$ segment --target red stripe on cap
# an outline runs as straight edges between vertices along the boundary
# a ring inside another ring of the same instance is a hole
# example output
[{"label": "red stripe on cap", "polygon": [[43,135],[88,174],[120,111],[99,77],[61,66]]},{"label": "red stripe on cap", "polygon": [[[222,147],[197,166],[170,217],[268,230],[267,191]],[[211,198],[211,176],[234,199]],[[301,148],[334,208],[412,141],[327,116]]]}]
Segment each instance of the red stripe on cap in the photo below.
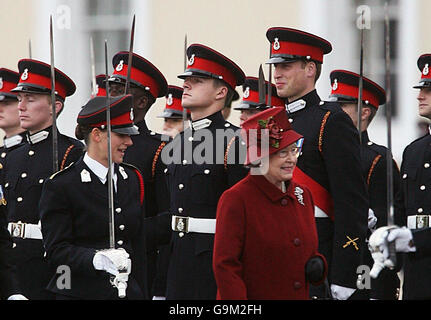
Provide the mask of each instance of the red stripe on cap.
[{"label": "red stripe on cap", "polygon": [[104,88],[98,87],[98,91],[96,96],[104,96],[105,98],[106,94],[106,89]]},{"label": "red stripe on cap", "polygon": [[[343,83],[338,82],[337,84],[338,86],[336,90],[331,89],[331,94],[341,95],[348,96],[353,98],[358,99],[359,93],[359,88],[356,86],[354,86]],[[379,102],[377,97],[372,93],[364,88],[363,87],[362,96],[362,100],[364,101],[368,100],[369,104],[370,104],[376,108],[380,107],[379,106]]]},{"label": "red stripe on cap", "polygon": [[[51,79],[50,77],[46,77],[41,75],[29,72],[28,71],[28,75],[25,81],[22,78],[22,74],[18,85],[34,85],[42,87],[51,90]],[[67,90],[66,89],[60,82],[56,81],[55,84],[55,90],[60,97],[64,99],[66,98],[66,94]]]},{"label": "red stripe on cap", "polygon": [[188,65],[187,70],[191,70],[190,69],[206,71],[218,76],[222,76],[224,81],[228,83],[233,89],[236,87],[236,79],[233,73],[227,68],[213,61],[205,59],[198,57],[194,57],[194,61],[192,65]]},{"label": "red stripe on cap", "polygon": [[[111,126],[122,125],[133,124],[133,122],[130,118],[130,112],[127,112],[119,116],[112,118],[110,122],[111,122]],[[103,121],[95,124],[90,124],[90,127],[99,127],[107,124],[106,120]]]},{"label": "red stripe on cap", "polygon": [[271,48],[271,54],[282,54],[298,56],[304,56],[302,57],[310,56],[311,59],[323,63],[323,49],[318,47],[313,46],[301,43],[283,41],[279,41],[280,48],[277,50],[274,49],[274,42],[272,43]]},{"label": "red stripe on cap", "polygon": [[293,174],[292,180],[299,184],[305,185],[311,192],[314,204],[327,214],[331,220],[334,220],[334,207],[332,198],[330,194],[327,190],[297,167],[295,167]]},{"label": "red stripe on cap", "polygon": [[[138,69],[132,66],[131,75],[131,80],[133,80],[137,82],[143,86],[149,88],[149,92],[154,96],[152,97],[158,97],[160,89],[158,86],[156,81],[151,77],[145,73]],[[121,70],[117,72],[117,68],[114,69],[114,71],[113,75],[120,75],[126,78],[127,78],[128,66],[128,65],[123,62],[123,66]]]},{"label": "red stripe on cap", "polygon": [[16,93],[10,91],[13,89],[17,86],[17,84],[12,82],[3,81],[3,85],[1,89],[0,87],[0,92],[15,94],[16,96]]},{"label": "red stripe on cap", "polygon": [[[259,96],[258,92],[249,90],[249,95],[247,98],[243,97],[243,101],[246,102],[250,102],[259,103]],[[274,96],[271,96],[271,105],[277,107],[284,106],[284,101],[278,97]],[[268,101],[268,96],[267,94],[265,103],[266,102]]]}]

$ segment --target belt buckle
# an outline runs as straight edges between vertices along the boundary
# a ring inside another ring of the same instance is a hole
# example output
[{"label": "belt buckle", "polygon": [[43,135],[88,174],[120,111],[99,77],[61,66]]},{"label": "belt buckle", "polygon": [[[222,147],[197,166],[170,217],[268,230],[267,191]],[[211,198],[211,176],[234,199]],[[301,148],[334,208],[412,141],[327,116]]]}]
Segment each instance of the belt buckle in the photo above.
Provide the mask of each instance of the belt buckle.
[{"label": "belt buckle", "polygon": [[178,231],[182,233],[188,233],[188,227],[189,217],[182,217],[176,216],[175,219],[175,225],[176,231]]},{"label": "belt buckle", "polygon": [[416,228],[418,229],[425,228],[429,226],[429,215],[417,215],[416,218]]},{"label": "belt buckle", "polygon": [[24,239],[25,237],[25,223],[23,223],[20,221],[16,222],[18,223],[12,223],[12,227],[11,232],[12,236],[15,237]]}]

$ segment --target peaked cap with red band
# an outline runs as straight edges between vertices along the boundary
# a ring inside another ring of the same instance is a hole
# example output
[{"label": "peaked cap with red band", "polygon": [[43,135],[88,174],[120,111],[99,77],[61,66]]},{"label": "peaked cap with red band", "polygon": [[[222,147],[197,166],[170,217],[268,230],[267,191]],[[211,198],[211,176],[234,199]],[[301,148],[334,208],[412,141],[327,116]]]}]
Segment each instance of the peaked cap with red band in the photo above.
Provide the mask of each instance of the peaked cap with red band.
[{"label": "peaked cap with red band", "polygon": [[[245,165],[248,165],[274,153],[279,151],[303,138],[303,136],[294,131],[289,121],[286,111],[284,107],[273,107],[260,112],[249,118],[242,124],[241,134],[247,143],[247,155]],[[269,133],[269,141],[268,150],[262,150],[261,145],[260,137],[262,137],[260,133],[262,129],[268,129]],[[257,140],[250,131],[253,129],[257,134]]]},{"label": "peaked cap with red band", "polygon": [[421,72],[421,79],[419,82],[419,84],[413,87],[419,89],[425,87],[431,87],[431,54],[424,54],[419,57],[419,58],[417,62],[418,67]]},{"label": "peaked cap with red band", "polygon": [[241,68],[231,60],[220,53],[208,47],[201,44],[192,44],[187,49],[187,53],[188,61],[187,68],[184,73],[177,77],[183,79],[190,76],[207,77],[221,80],[228,84],[234,91],[236,86],[242,85],[245,79],[245,75]]},{"label": "peaked cap with red band", "polygon": [[[182,100],[183,88],[173,85],[169,85],[166,97],[166,105],[164,110],[162,114],[157,117],[163,118],[182,119],[183,108],[182,105]],[[187,115],[189,119],[190,116],[190,112],[191,111],[187,110]]]},{"label": "peaked cap with red band", "polygon": [[96,76],[97,93],[96,96],[105,96],[106,98],[106,75],[104,74],[100,74]]},{"label": "peaked cap with red band", "polygon": [[271,44],[271,54],[267,64],[274,64],[295,61],[299,59],[304,59],[321,63],[323,63],[323,58],[324,54],[327,54],[332,51],[332,47],[330,43],[324,39],[312,34],[299,30],[290,28],[278,27],[273,27],[268,29],[266,35]]},{"label": "peaked cap with red band", "polygon": [[[130,83],[147,91],[156,99],[156,98],[165,96],[167,91],[167,81],[161,72],[150,62],[144,58],[134,53],[133,52],[132,61],[132,66]],[[127,80],[129,52],[123,51],[118,53],[113,57],[112,64],[113,62],[114,71],[109,80],[110,81],[117,82],[125,84]]]},{"label": "peaked cap with red band", "polygon": [[[259,102],[258,78],[254,77],[246,77],[245,81],[242,86],[243,90],[243,98],[239,106],[234,108],[234,110],[244,110],[255,109],[264,110],[270,108],[266,104],[262,106]],[[271,84],[271,105],[276,107],[285,105],[284,100],[277,95],[276,86],[273,84]],[[266,101],[268,100],[268,81],[265,81],[265,85]]]},{"label": "peaked cap with red band", "polygon": [[[43,94],[50,94],[51,90],[51,69],[50,65],[40,61],[31,59],[23,59],[18,62],[18,66],[20,77],[17,87],[12,90],[14,92],[25,92]],[[64,101],[67,96],[73,95],[76,90],[75,83],[64,73],[55,67],[55,87],[56,95]]]},{"label": "peaked cap with red band", "polygon": [[17,100],[17,94],[10,91],[14,88],[15,88],[19,80],[19,73],[13,71],[6,68],[0,68],[0,101],[2,101],[6,99],[12,99]]},{"label": "peaked cap with red band", "polygon": [[[138,128],[133,124],[133,114],[132,110],[133,104],[133,96],[129,94],[116,97],[112,97],[109,99],[110,105],[110,114],[111,130],[120,134],[133,135],[139,134]],[[104,129],[107,124],[107,104],[108,98],[100,96],[99,97],[95,97],[89,100],[87,104],[83,107],[78,115],[77,123],[81,125],[87,125],[91,127]]]},{"label": "peaked cap with red band", "polygon": [[[357,102],[359,94],[359,83],[360,75],[350,71],[344,70],[335,70],[330,73],[330,78],[332,89],[330,97],[331,101],[346,102]],[[385,103],[386,99],[386,94],[384,89],[370,79],[363,77],[363,83],[362,100],[366,105],[370,105],[377,109],[381,105]]]}]

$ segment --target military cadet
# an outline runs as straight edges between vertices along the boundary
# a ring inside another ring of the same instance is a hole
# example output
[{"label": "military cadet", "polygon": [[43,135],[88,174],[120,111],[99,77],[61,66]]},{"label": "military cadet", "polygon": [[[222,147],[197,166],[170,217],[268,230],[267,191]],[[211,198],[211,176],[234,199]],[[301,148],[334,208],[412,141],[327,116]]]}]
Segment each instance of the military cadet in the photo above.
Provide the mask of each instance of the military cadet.
[{"label": "military cadet", "polygon": [[[401,178],[400,194],[395,200],[395,212],[399,211],[402,221],[396,224],[406,227],[387,230],[383,227],[376,230],[370,238],[370,244],[375,248],[380,246],[382,251],[387,245],[385,239],[395,242],[396,252],[416,252],[406,254],[404,258],[403,300],[431,299],[431,279],[429,275],[429,268],[431,261],[429,254],[429,231],[424,228],[430,228],[431,206],[429,191],[431,187],[430,181],[431,165],[431,136],[429,131],[425,135],[415,140],[406,147],[403,153],[402,162],[400,170]],[[431,75],[429,67],[431,66],[431,54],[422,54],[417,61],[418,67],[422,74],[419,84],[415,86],[419,91],[417,98],[419,106],[419,115],[424,118],[431,119]]]},{"label": "military cadet", "polygon": [[[294,130],[304,136],[304,145],[295,170],[293,180],[308,187],[311,191],[315,206],[316,223],[319,237],[319,251],[325,256],[329,266],[328,280],[333,299],[355,298],[352,294],[356,291],[357,267],[362,264],[361,251],[366,248],[365,241],[367,230],[367,220],[368,204],[366,187],[362,173],[358,132],[347,114],[343,112],[338,103],[326,103],[321,100],[315,88],[315,84],[320,74],[324,56],[332,50],[331,43],[319,37],[299,30],[274,26],[268,30],[266,35],[271,44],[271,57],[267,63],[274,64],[274,79],[278,95],[286,99],[286,109]],[[327,286],[310,288],[310,294],[318,298],[328,297]]]},{"label": "military cadet", "polygon": [[[132,136],[133,145],[126,152],[124,162],[134,165],[139,169],[143,176],[145,188],[145,212],[147,217],[152,217],[161,212],[165,212],[169,210],[169,202],[164,171],[166,167],[161,160],[160,155],[163,148],[167,142],[162,140],[162,136],[148,129],[145,119],[145,115],[158,97],[165,97],[167,90],[167,83],[165,77],[154,65],[144,58],[134,53],[133,54],[131,70],[130,89],[129,93],[133,95],[133,107],[134,121],[139,129],[139,135]],[[128,71],[128,60],[129,52],[120,52],[114,55],[113,60],[114,71],[109,80],[110,95],[115,96],[124,94]],[[157,244],[149,242],[147,247],[148,253],[148,272],[149,290],[152,286],[152,282],[155,276],[156,269],[157,249]]]},{"label": "military cadet", "polygon": [[[111,276],[119,276],[119,271],[131,261],[131,274],[128,267],[125,272],[130,273],[127,280],[126,299],[140,299],[147,298],[145,237],[143,232],[144,208],[144,192],[142,175],[136,167],[122,163],[126,149],[132,144],[131,136],[139,133],[131,118],[132,95],[125,95],[109,99],[111,122],[111,141],[108,140],[106,108],[108,104],[107,97],[97,97],[90,99],[80,112],[77,119],[76,138],[86,141],[87,151],[83,157],[63,170],[50,177],[44,185],[40,202],[40,211],[43,237],[48,259],[56,267],[64,265],[70,268],[70,286],[58,287],[58,274],[54,274],[47,288],[56,295],[56,299],[66,300],[71,299],[119,299],[117,288],[111,284]],[[110,248],[110,235],[107,176],[109,167],[108,152],[109,141],[112,155],[112,171],[115,248]],[[112,280],[115,285],[119,277]]]},{"label": "military cadet", "polygon": [[0,68],[0,128],[4,130],[5,136],[3,141],[3,145],[0,149],[0,170],[2,169],[8,152],[22,145],[25,141],[25,130],[20,125],[17,94],[10,91],[15,88],[19,80],[19,73],[5,68]]},{"label": "military cadet", "polygon": [[255,140],[248,135],[247,143],[248,151],[246,163],[255,165],[267,161],[268,169],[260,174],[250,174],[234,186],[223,193],[218,204],[213,263],[214,273],[217,283],[218,299],[249,299],[253,300],[260,299],[309,299],[309,282],[317,284],[324,281],[326,266],[324,257],[317,253],[318,241],[314,215],[314,206],[310,191],[305,186],[299,185],[291,181],[295,165],[299,154],[302,137],[291,128],[284,107],[274,107],[265,110],[248,119],[242,126],[245,132],[269,130],[267,150],[262,147],[264,134],[260,132],[260,140]]},{"label": "military cadet", "polygon": [[[183,87],[182,106],[191,110],[191,127],[182,132],[174,141],[181,152],[181,158],[168,165],[167,178],[171,200],[172,226],[172,250],[168,272],[167,287],[167,299],[216,299],[216,285],[212,269],[212,257],[217,203],[222,193],[244,177],[248,171],[243,167],[244,160],[240,158],[240,146],[239,133],[235,136],[236,127],[224,120],[221,111],[225,104],[231,100],[236,86],[243,83],[245,76],[242,70],[232,61],[220,53],[202,44],[193,44],[187,48],[188,63],[186,71],[178,77],[184,80]],[[225,133],[230,131],[231,135]]]},{"label": "military cadet", "polygon": [[[363,175],[366,181],[368,189],[370,212],[369,210],[368,224],[370,232],[387,224],[387,148],[370,141],[367,130],[372,120],[376,114],[380,105],[384,104],[386,100],[385,90],[368,78],[363,77],[363,92],[362,90],[363,104],[361,118],[361,152]],[[335,70],[330,73],[330,78],[332,90],[330,96],[330,100],[339,102],[342,108],[351,118],[355,127],[358,127],[358,103],[359,83],[360,75],[346,70]],[[375,299],[393,300],[397,299],[397,293],[400,283],[396,270],[385,269],[377,279],[372,279],[370,298]],[[399,170],[395,160],[392,159],[393,163],[393,194],[397,194],[400,180]],[[367,249],[366,254],[367,263],[370,267],[373,265],[371,256]]]},{"label": "military cadet", "polygon": [[[164,119],[163,129],[163,134],[169,135],[173,138],[179,133],[183,130],[184,125],[183,116],[183,108],[181,103],[183,88],[169,84],[166,97],[166,105],[164,110],[162,114],[157,116]],[[191,111],[187,110],[187,119],[190,119],[190,112]]]},{"label": "military cadet", "polygon": [[[45,257],[45,251],[43,246],[38,205],[43,183],[53,172],[53,144],[52,125],[53,121],[51,97],[51,66],[40,61],[29,59],[22,59],[18,64],[20,75],[19,83],[12,91],[17,93],[20,124],[23,129],[27,130],[26,143],[22,146],[9,153],[3,171],[3,182],[8,220],[8,227],[13,239],[14,245],[12,257],[13,263],[16,268],[19,284],[23,294],[30,299],[48,299],[53,296],[45,289],[51,275],[56,271],[49,268]],[[82,153],[83,145],[77,140],[61,134],[57,131],[58,164],[60,170],[80,157]],[[55,80],[56,97],[55,106],[57,115],[62,111],[66,97],[74,93],[76,88],[74,83],[66,74],[55,68]]]},{"label": "military cadet", "polygon": [[[240,117],[240,126],[249,118],[254,115],[260,112],[269,108],[266,103],[262,105],[259,99],[258,79],[255,77],[246,77],[244,82],[242,86],[243,92],[243,97],[241,103],[236,107],[232,109],[239,110],[241,114]],[[271,84],[272,91],[271,94],[271,106],[284,106],[284,101],[277,96],[276,88],[274,84]],[[266,101],[268,101],[268,83],[266,80],[265,85]]]}]

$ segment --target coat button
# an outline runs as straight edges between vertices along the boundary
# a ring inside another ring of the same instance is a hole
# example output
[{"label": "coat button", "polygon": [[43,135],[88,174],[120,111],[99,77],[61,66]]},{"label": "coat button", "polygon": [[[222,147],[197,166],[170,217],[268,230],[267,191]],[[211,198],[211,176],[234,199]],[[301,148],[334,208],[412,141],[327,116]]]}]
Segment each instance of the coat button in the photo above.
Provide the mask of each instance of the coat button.
[{"label": "coat button", "polygon": [[39,179],[39,183],[42,184],[44,181],[44,179]]},{"label": "coat button", "polygon": [[12,248],[15,248],[17,246],[16,243],[13,243],[12,246]]},{"label": "coat button", "polygon": [[182,233],[181,231],[179,234],[179,237],[183,237],[184,235],[183,231]]},{"label": "coat button", "polygon": [[164,170],[165,175],[166,173],[167,175],[168,170],[166,167]]},{"label": "coat button", "polygon": [[184,187],[184,185],[183,184],[179,184],[178,187],[181,191]]},{"label": "coat button", "polygon": [[292,118],[289,118],[288,120],[291,124],[294,120]]},{"label": "coat button", "polygon": [[185,158],[182,162],[183,165],[186,165],[187,164],[187,160]]},{"label": "coat button", "polygon": [[17,202],[22,202],[23,198],[22,197],[18,197],[17,200]]},{"label": "coat button", "polygon": [[281,200],[281,205],[284,206],[286,206],[288,202],[288,200],[284,198]]},{"label": "coat button", "polygon": [[26,174],[25,172],[21,174],[22,179],[23,178],[26,178],[27,176],[27,172]]},{"label": "coat button", "polygon": [[430,166],[430,164],[429,163],[425,163],[424,166],[425,168],[429,168]]},{"label": "coat button", "polygon": [[178,212],[181,213],[183,212],[183,208],[178,208]]},{"label": "coat button", "polygon": [[5,187],[6,189],[9,185],[8,181],[5,185]]},{"label": "coat button", "polygon": [[123,246],[123,242],[124,241],[121,240],[117,241],[117,244],[121,246],[122,244]]},{"label": "coat button", "polygon": [[407,174],[405,174],[407,173],[403,174],[402,178],[405,179],[407,178]]},{"label": "coat button", "polygon": [[420,213],[424,212],[423,211],[423,208],[418,208],[417,212]]},{"label": "coat button", "polygon": [[114,210],[118,213],[121,213],[122,209],[121,208],[117,208]]},{"label": "coat button", "polygon": [[32,150],[31,149],[28,153],[29,156],[33,156],[35,152]]},{"label": "coat button", "polygon": [[6,153],[4,151],[1,155],[1,158],[5,158],[6,157]]},{"label": "coat button", "polygon": [[125,226],[124,225],[120,225],[119,228],[120,230],[124,230],[125,228]]},{"label": "coat button", "polygon": [[204,174],[209,174],[210,172],[210,170],[209,169],[205,169],[204,172]]},{"label": "coat button", "polygon": [[294,284],[294,288],[296,289],[300,289],[302,286],[301,282],[297,281],[295,281]]},{"label": "coat button", "polygon": [[425,185],[421,185],[423,186],[420,186],[420,190],[422,190],[422,191],[426,189]]},{"label": "coat button", "polygon": [[190,140],[190,142],[194,140],[194,139],[191,135],[188,139],[189,142]]},{"label": "coat button", "polygon": [[300,246],[301,242],[302,241],[298,238],[295,238],[293,242],[295,246]]},{"label": "coat button", "polygon": [[225,126],[226,127],[230,127],[230,123],[225,123],[224,127]]}]

